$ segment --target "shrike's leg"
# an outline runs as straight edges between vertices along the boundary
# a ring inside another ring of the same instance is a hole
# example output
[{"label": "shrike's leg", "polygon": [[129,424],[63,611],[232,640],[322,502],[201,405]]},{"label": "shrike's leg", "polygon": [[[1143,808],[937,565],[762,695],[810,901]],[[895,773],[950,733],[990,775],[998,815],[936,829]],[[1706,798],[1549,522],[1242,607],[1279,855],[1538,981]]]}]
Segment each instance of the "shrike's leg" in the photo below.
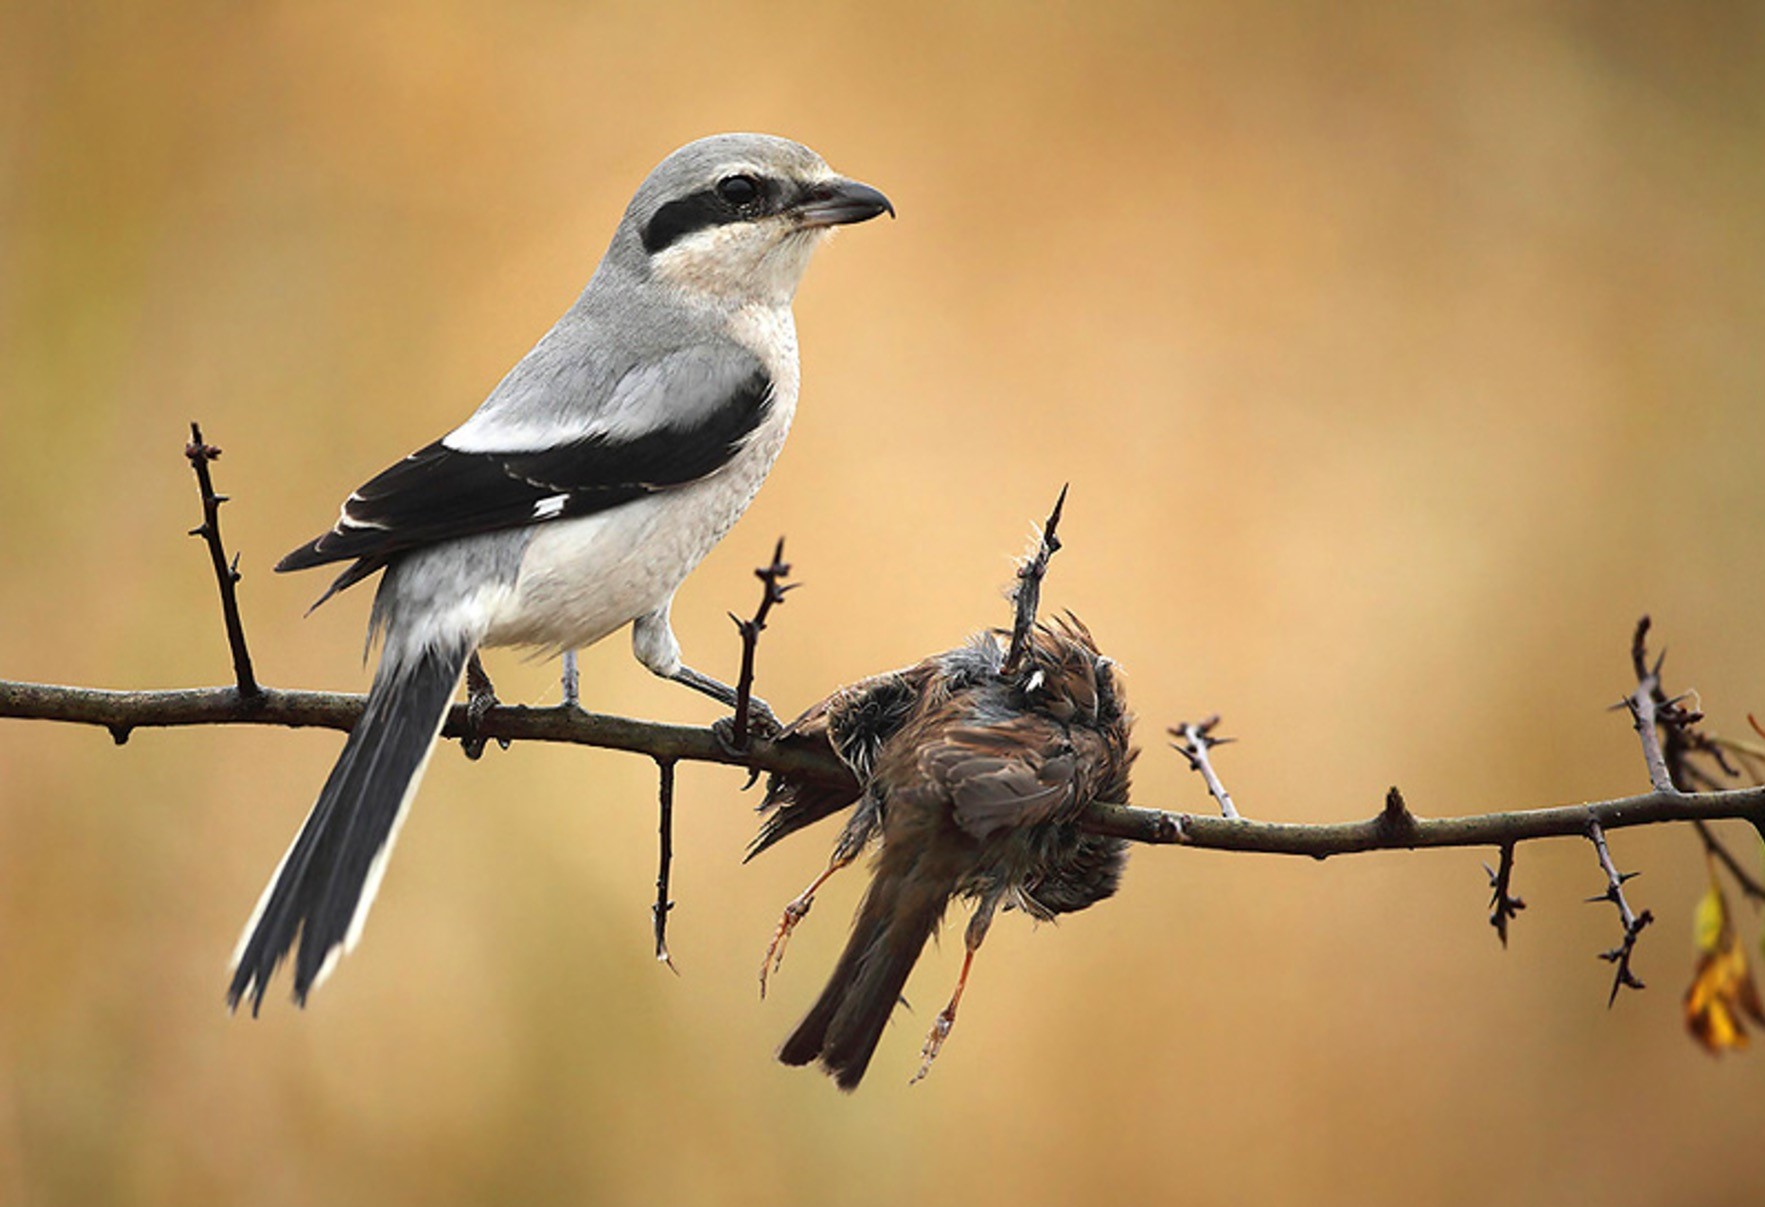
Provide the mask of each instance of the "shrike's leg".
[{"label": "shrike's leg", "polygon": [[[734,688],[684,665],[681,660],[679,645],[671,629],[668,604],[639,618],[633,623],[632,640],[634,654],[644,666],[658,676],[683,684],[731,708],[736,705],[736,692]],[[751,716],[761,729],[776,732],[781,728],[770,707],[759,697],[750,695]]]},{"label": "shrike's leg", "polygon": [[572,708],[580,708],[580,675],[577,650],[566,650],[562,656],[562,689],[564,706]]}]

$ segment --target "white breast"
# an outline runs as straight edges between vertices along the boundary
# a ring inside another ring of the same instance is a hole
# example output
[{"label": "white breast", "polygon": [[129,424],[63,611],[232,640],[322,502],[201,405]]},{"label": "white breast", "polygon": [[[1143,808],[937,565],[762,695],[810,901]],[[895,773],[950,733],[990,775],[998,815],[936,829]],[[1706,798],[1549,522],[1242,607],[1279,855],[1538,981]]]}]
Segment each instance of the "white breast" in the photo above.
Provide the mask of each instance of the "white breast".
[{"label": "white breast", "polygon": [[679,585],[743,513],[764,480],[784,443],[796,407],[799,379],[794,323],[789,308],[759,307],[733,315],[732,333],[760,357],[772,380],[772,401],[765,419],[730,463],[702,480],[627,503],[597,515],[537,525],[523,558],[514,590],[492,616],[484,645],[533,647],[543,654],[582,648],[668,603]]}]

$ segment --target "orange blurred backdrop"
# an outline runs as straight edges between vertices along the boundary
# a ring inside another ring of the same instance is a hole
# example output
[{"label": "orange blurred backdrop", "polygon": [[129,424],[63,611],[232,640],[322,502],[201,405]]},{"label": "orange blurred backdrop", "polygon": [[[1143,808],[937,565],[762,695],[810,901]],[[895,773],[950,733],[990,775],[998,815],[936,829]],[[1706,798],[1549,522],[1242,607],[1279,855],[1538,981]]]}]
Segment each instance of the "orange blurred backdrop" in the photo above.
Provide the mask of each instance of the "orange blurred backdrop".
[{"label": "orange blurred backdrop", "polygon": [[[9,6],[0,43],[0,677],[122,687],[218,684],[230,674],[182,446],[191,417],[226,451],[216,468],[259,675],[271,685],[361,690],[365,589],[301,619],[322,578],[268,573],[363,478],[460,421],[582,287],[637,181],[670,148],[719,129],[795,136],[895,200],[901,218],[845,232],[819,255],[797,303],[805,388],[794,437],[752,511],[681,592],[674,620],[694,664],[729,678],[758,565],[781,533],[802,583],[766,635],[759,688],[782,712],[1002,620],[1010,563],[1064,481],[1073,489],[1045,604],[1076,610],[1126,669],[1140,728],[1138,804],[1207,808],[1162,729],[1216,710],[1239,741],[1218,765],[1249,815],[1320,821],[1369,815],[1393,782],[1423,814],[1483,811],[1621,795],[1647,785],[1620,697],[1635,617],[1654,612],[1673,688],[1696,687],[1719,733],[1765,709],[1765,22],[1757,5],[978,4],[167,3]],[[1746,1204],[1765,1186],[1765,1063],[1695,1049],[1679,1021],[1704,858],[1689,830],[1619,833],[1613,849],[1658,924],[1640,942],[1641,992],[1604,1005],[1616,926],[1591,849],[1571,840],[1524,847],[1515,885],[1529,903],[1504,954],[1488,926],[1479,852],[1308,861],[1139,850],[1118,898],[1054,927],[996,925],[934,1075],[909,1090],[922,1032],[953,979],[959,943],[927,955],[859,1093],[771,1061],[841,945],[861,874],[830,887],[762,1004],[753,974],[780,907],[823,863],[830,831],[741,866],[755,801],[730,769],[681,770],[671,976],[649,958],[655,771],[641,757],[531,745],[435,760],[362,945],[304,1013],[273,992],[259,1021],[225,1015],[224,966],[239,927],[339,749],[338,734],[245,728],[142,732],[119,750],[102,731],[0,721],[0,1203],[691,1203]],[[590,708],[703,724],[716,710],[641,670],[616,637],[583,658]],[[555,666],[490,660],[505,699],[555,700]]]}]

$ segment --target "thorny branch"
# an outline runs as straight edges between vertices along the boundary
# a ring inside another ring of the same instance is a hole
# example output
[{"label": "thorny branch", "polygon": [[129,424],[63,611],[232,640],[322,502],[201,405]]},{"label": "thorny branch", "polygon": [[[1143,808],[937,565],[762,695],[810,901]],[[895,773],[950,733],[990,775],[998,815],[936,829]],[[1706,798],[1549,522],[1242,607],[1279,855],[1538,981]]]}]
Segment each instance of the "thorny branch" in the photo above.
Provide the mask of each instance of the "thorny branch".
[{"label": "thorny branch", "polygon": [[[1389,808],[1359,822],[1295,824],[1189,814],[1110,803],[1094,804],[1079,822],[1084,829],[1150,844],[1323,858],[1380,850],[1492,847],[1507,851],[1519,843],[1552,837],[1586,836],[1591,822],[1605,832],[1636,826],[1742,818],[1765,831],[1765,786],[1692,793],[1681,791],[1670,787],[1614,800],[1452,817],[1418,817],[1404,807],[1395,826]],[[257,724],[349,730],[358,722],[366,699],[361,695],[259,688],[252,699],[239,687],[120,691],[0,681],[0,716],[103,726],[120,745],[137,729],[202,725]],[[659,761],[693,760],[848,783],[850,773],[830,750],[754,734],[745,749],[735,750],[711,728],[674,725],[585,712],[571,705],[546,708],[497,705],[474,727],[463,703],[450,710],[442,736],[564,743],[641,753]],[[1034,618],[1041,576],[1059,543],[1055,535],[1065,491],[1045,526],[1038,551],[1019,573],[1016,616]],[[1671,730],[1661,758],[1671,768],[1675,748]],[[1656,717],[1667,716],[1660,701],[1652,701]]]},{"label": "thorny branch", "polygon": [[1224,818],[1235,820],[1241,817],[1223,784],[1214,770],[1207,752],[1210,748],[1230,743],[1235,739],[1212,736],[1220,720],[1219,714],[1213,714],[1200,723],[1185,722],[1169,729],[1170,735],[1180,740],[1171,744],[1185,759],[1191,768],[1202,775],[1210,793],[1218,804]]},{"label": "thorny branch", "polygon": [[[1765,786],[1706,793],[1647,794],[1592,803],[1452,817],[1416,818],[1407,833],[1389,834],[1376,817],[1357,822],[1297,824],[1223,818],[1115,804],[1095,804],[1082,820],[1084,829],[1150,844],[1323,858],[1380,850],[1456,847],[1484,847],[1584,834],[1590,812],[1606,831],[1659,823],[1741,819],[1765,825]],[[241,724],[350,730],[359,719],[366,699],[362,695],[264,688],[261,704],[247,708],[231,687],[138,691],[120,691],[0,681],[0,717],[88,724],[107,729],[121,745],[136,729]],[[834,780],[849,774],[834,754],[804,745],[754,737],[747,751],[732,753],[712,729],[639,720],[567,708],[499,705],[485,716],[480,731],[487,738],[570,744]],[[465,703],[451,709],[441,736],[458,739],[470,732]]]},{"label": "thorny branch", "polygon": [[1647,715],[1653,720],[1652,728],[1639,730],[1653,783],[1656,763],[1665,771],[1665,784],[1681,791],[1720,790],[1725,783],[1746,778],[1750,772],[1755,782],[1765,778],[1765,750],[1741,741],[1719,738],[1697,727],[1705,717],[1701,710],[1682,706],[1695,692],[1668,697],[1662,687],[1661,672],[1666,657],[1664,652],[1649,666],[1645,641],[1651,626],[1650,616],[1641,616],[1633,636],[1631,657],[1638,684],[1636,692],[1623,703],[1634,715]]},{"label": "thorny branch", "polygon": [[1621,988],[1627,987],[1640,990],[1645,986],[1631,971],[1630,964],[1636,940],[1642,930],[1653,921],[1652,913],[1646,909],[1637,915],[1630,906],[1623,890],[1623,884],[1640,873],[1619,873],[1613,863],[1601,826],[1597,820],[1591,820],[1587,827],[1587,836],[1595,846],[1599,861],[1609,881],[1603,893],[1587,899],[1591,903],[1609,901],[1616,905],[1624,933],[1620,945],[1601,954],[1601,958],[1615,964],[1614,979],[1607,1006],[1614,1004]]},{"label": "thorny branch", "polygon": [[[1495,847],[1545,838],[1584,836],[1590,813],[1606,831],[1664,823],[1740,819],[1765,825],[1765,786],[1704,793],[1651,793],[1599,802],[1451,817],[1415,818],[1409,830],[1394,835],[1381,826],[1379,817],[1354,822],[1297,824],[1223,818],[1115,804],[1096,804],[1083,818],[1084,829],[1150,844],[1324,858],[1380,850],[1457,847]],[[136,729],[241,724],[350,730],[359,719],[366,699],[361,695],[265,688],[260,705],[246,708],[231,687],[143,691],[118,691],[0,681],[0,717],[68,722],[107,728],[121,745]],[[488,738],[562,743],[835,780],[848,773],[835,755],[808,746],[755,737],[746,752],[732,753],[710,728],[652,722],[564,708],[499,705],[485,716],[480,732]],[[441,735],[456,739],[470,732],[465,703],[451,709]]]},{"label": "thorny branch", "polygon": [[[1094,804],[1081,821],[1084,829],[1149,844],[1324,858],[1381,850],[1493,847],[1553,837],[1584,836],[1590,814],[1606,831],[1664,823],[1740,819],[1765,826],[1765,786],[1700,793],[1652,793],[1591,803],[1438,818],[1413,817],[1408,829],[1393,833],[1378,816],[1362,821],[1299,824],[1224,818],[1106,803]],[[136,729],[241,724],[349,730],[358,722],[366,699],[361,695],[265,688],[257,706],[245,705],[234,688],[120,691],[0,681],[0,717],[68,722],[106,728],[121,745]],[[499,705],[486,715],[478,731],[487,738],[571,744],[833,780],[849,774],[833,753],[805,745],[755,737],[746,751],[733,753],[712,729],[589,713],[576,708]],[[458,739],[472,732],[463,702],[450,711],[441,736]]]},{"label": "thorny branch", "polygon": [[[1624,702],[1636,718],[1647,714],[1653,723],[1645,728],[1638,720],[1638,729],[1652,776],[1657,760],[1670,785],[1682,791],[1718,791],[1726,784],[1750,776],[1756,782],[1765,781],[1765,764],[1758,749],[1746,743],[1717,738],[1696,727],[1703,718],[1702,711],[1682,707],[1685,696],[1669,698],[1662,687],[1660,675],[1665,657],[1664,652],[1650,668],[1645,643],[1652,622],[1647,615],[1641,617],[1633,636],[1631,654],[1633,669],[1639,685],[1635,694]],[[1765,901],[1765,884],[1749,872],[1705,820],[1693,824],[1708,854],[1725,868],[1747,898],[1757,904]]]},{"label": "thorny branch", "polygon": [[770,564],[755,570],[755,575],[763,584],[762,598],[752,618],[745,620],[730,612],[729,617],[736,625],[742,640],[742,656],[739,676],[737,680],[731,742],[737,750],[745,749],[748,744],[758,641],[773,607],[782,603],[786,594],[800,584],[783,585],[791,567],[782,561],[785,539],[781,536],[778,540]]},{"label": "thorny branch", "polygon": [[219,509],[228,499],[214,491],[209,464],[221,456],[221,448],[205,444],[198,422],[190,423],[191,438],[184,450],[198,481],[204,519],[189,535],[203,538],[209,552],[221,599],[223,618],[233,663],[237,690],[242,699],[252,702],[260,697],[261,690],[255,678],[237,601],[237,584],[241,577],[237,564],[237,554],[229,563],[220,531]]},{"label": "thorny branch", "polygon": [[1765,820],[1765,786],[1704,794],[1648,794],[1589,803],[1449,817],[1414,817],[1407,831],[1393,832],[1384,823],[1383,813],[1360,821],[1332,823],[1284,823],[1215,817],[1102,803],[1095,804],[1080,818],[1083,829],[1153,845],[1180,845],[1198,849],[1303,856],[1318,860],[1373,851],[1492,847],[1556,837],[1584,837],[1590,813],[1606,831],[1674,822],[1730,819]]},{"label": "thorny branch", "polygon": [[[1665,659],[1664,652],[1650,663],[1646,644],[1652,620],[1646,615],[1639,619],[1631,643],[1631,663],[1638,686],[1624,702],[1631,714],[1643,748],[1644,760],[1657,790],[1680,793],[1690,790],[1719,791],[1724,782],[1742,778],[1743,772],[1728,755],[1745,762],[1750,757],[1744,745],[1721,742],[1697,727],[1704,714],[1698,709],[1683,706],[1688,695],[1669,697],[1662,686],[1661,673]],[[1596,824],[1592,832],[1608,882],[1607,893],[1593,900],[1612,900],[1618,906],[1623,933],[1620,945],[1601,956],[1617,965],[1610,1003],[1623,986],[1642,987],[1629,967],[1638,934],[1652,919],[1649,911],[1634,915],[1624,897],[1621,884],[1630,877],[1617,875]],[[1744,894],[1756,904],[1765,901],[1765,889],[1719,838],[1707,819],[1694,820],[1694,827],[1709,857],[1724,866]]]},{"label": "thorny branch", "polygon": [[678,975],[667,946],[666,935],[668,916],[673,907],[670,895],[675,760],[670,758],[656,758],[659,776],[658,868],[656,884],[656,897],[652,910],[656,959]]},{"label": "thorny branch", "polygon": [[1525,902],[1511,893],[1511,883],[1514,865],[1515,844],[1510,841],[1501,845],[1499,867],[1494,869],[1484,865],[1492,889],[1490,923],[1496,930],[1504,949],[1508,941],[1508,924],[1525,906]]},{"label": "thorny branch", "polygon": [[1660,673],[1665,657],[1663,653],[1651,668],[1648,663],[1645,641],[1652,621],[1645,615],[1639,621],[1633,637],[1631,656],[1638,687],[1621,703],[1629,710],[1643,748],[1645,762],[1652,786],[1659,792],[1676,791],[1661,745],[1659,726],[1674,724],[1676,703],[1666,700],[1660,686]]},{"label": "thorny branch", "polygon": [[1025,559],[1017,571],[1017,584],[1012,594],[1014,620],[1007,654],[1000,673],[1005,676],[1013,674],[1026,649],[1029,636],[1039,610],[1040,588],[1052,556],[1062,547],[1057,532],[1068,490],[1064,484],[1052,510],[1042,528],[1035,553]]}]

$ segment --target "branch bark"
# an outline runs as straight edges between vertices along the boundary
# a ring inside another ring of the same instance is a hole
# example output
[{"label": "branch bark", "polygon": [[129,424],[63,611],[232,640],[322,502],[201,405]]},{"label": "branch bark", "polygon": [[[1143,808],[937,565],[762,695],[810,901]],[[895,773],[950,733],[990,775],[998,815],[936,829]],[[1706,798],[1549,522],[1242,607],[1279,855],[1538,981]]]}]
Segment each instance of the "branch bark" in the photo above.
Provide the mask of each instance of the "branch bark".
[{"label": "branch bark", "polygon": [[[86,724],[107,728],[119,745],[127,741],[135,729],[238,724],[262,724],[298,728],[352,729],[363,711],[365,695],[264,688],[255,700],[244,699],[235,687],[124,691],[0,681],[0,717]],[[641,753],[655,758],[684,759],[803,774],[838,776],[845,772],[832,752],[756,738],[741,755],[731,752],[711,729],[643,721],[562,706],[539,708],[499,705],[486,712],[474,732],[465,703],[453,706],[441,732],[444,738],[468,738],[475,733],[489,739],[557,742]]]},{"label": "branch bark", "polygon": [[1363,821],[1319,824],[1281,823],[1169,812],[1098,803],[1084,816],[1084,829],[1151,844],[1178,845],[1214,850],[1309,856],[1318,859],[1372,851],[1462,847],[1494,847],[1552,837],[1585,837],[1590,818],[1609,830],[1676,822],[1746,819],[1756,825],[1765,820],[1765,786],[1701,794],[1655,793],[1586,803],[1454,817],[1422,818],[1411,815],[1410,826],[1391,828],[1382,812]]},{"label": "branch bark", "polygon": [[[1084,829],[1150,844],[1324,858],[1379,850],[1496,847],[1553,837],[1585,837],[1591,820],[1607,831],[1654,824],[1742,819],[1765,827],[1765,786],[1706,793],[1656,792],[1604,801],[1456,817],[1409,817],[1408,825],[1392,827],[1384,808],[1366,820],[1323,824],[1256,821],[1108,804],[1095,804],[1082,820]],[[236,724],[256,724],[349,730],[360,716],[365,696],[265,688],[254,703],[231,687],[149,691],[119,691],[0,681],[0,717],[88,724],[108,729],[120,744],[136,729]],[[712,729],[643,721],[562,707],[533,708],[501,705],[487,712],[477,731],[487,738],[565,743],[639,753],[660,759],[689,760],[836,780],[848,774],[829,747],[755,737],[746,752],[733,753]],[[464,703],[451,709],[442,736],[461,739],[472,733]]]},{"label": "branch bark", "polygon": [[193,421],[190,425],[191,438],[184,451],[197,479],[204,518],[188,535],[202,538],[209,552],[222,606],[223,619],[235,672],[236,684],[241,696],[247,699],[257,699],[261,690],[255,678],[237,599],[237,585],[241,577],[237,555],[229,562],[220,529],[219,508],[229,499],[214,490],[209,464],[221,456],[222,449],[205,443],[199,424]]}]

